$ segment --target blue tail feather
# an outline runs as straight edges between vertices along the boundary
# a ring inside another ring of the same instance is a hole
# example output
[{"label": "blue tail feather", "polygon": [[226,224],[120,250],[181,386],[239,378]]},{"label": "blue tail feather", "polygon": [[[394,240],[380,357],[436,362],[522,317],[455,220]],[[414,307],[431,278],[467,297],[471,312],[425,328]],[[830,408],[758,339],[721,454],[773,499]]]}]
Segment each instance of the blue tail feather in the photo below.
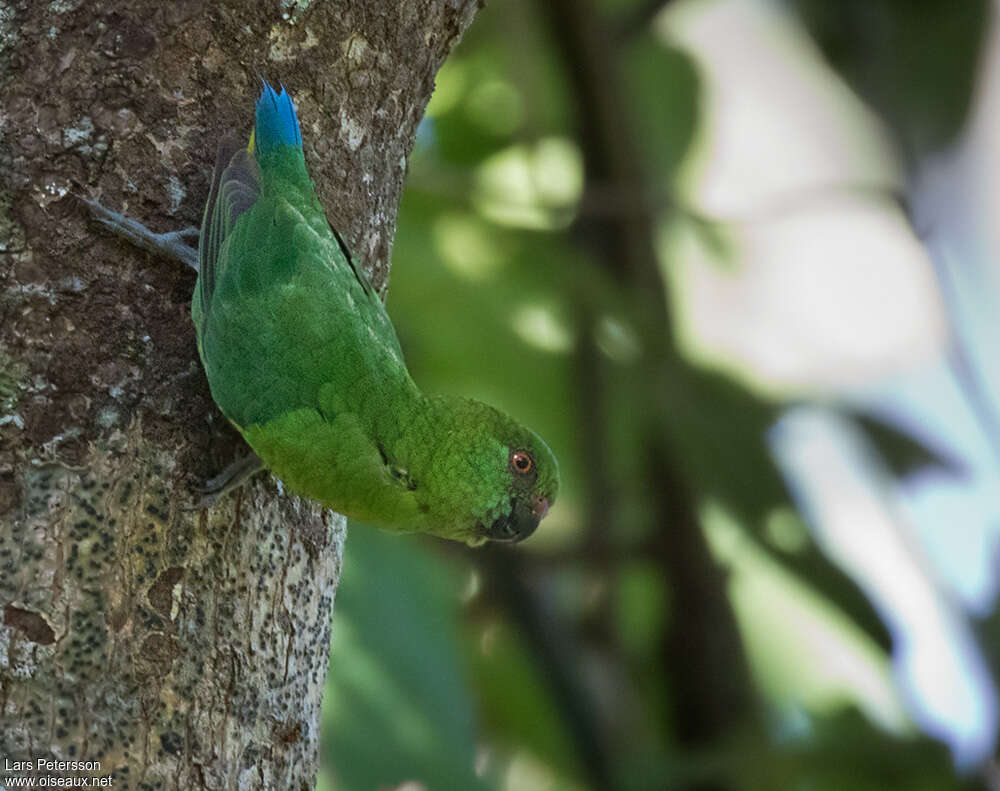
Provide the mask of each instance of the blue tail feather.
[{"label": "blue tail feather", "polygon": [[280,146],[295,146],[301,148],[302,144],[300,126],[293,103],[284,86],[280,86],[280,94],[264,81],[262,92],[256,103],[255,110],[255,129],[253,145],[254,154],[258,156],[267,154]]}]

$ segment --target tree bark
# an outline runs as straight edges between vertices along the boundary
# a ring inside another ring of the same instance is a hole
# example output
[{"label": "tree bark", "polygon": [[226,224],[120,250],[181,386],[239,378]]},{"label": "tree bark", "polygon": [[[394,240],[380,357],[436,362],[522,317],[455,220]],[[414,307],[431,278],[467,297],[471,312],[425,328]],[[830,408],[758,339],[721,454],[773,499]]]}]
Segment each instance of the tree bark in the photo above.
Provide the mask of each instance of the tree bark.
[{"label": "tree bark", "polygon": [[406,161],[437,70],[476,12],[477,0],[256,0],[90,3],[79,0],[0,2],[0,445],[0,755],[9,762],[42,759],[100,761],[90,776],[114,776],[114,788],[311,789],[315,782],[320,706],[328,662],[329,630],[345,532],[343,518],[286,494],[266,475],[206,511],[185,510],[196,498],[190,486],[211,476],[240,453],[242,442],[213,405],[198,359],[188,309],[194,273],[129,247],[91,222],[76,195],[93,197],[162,231],[199,224],[218,141],[227,133],[248,134],[260,77],[287,85],[299,109],[308,164],[327,212],[383,293]]}]

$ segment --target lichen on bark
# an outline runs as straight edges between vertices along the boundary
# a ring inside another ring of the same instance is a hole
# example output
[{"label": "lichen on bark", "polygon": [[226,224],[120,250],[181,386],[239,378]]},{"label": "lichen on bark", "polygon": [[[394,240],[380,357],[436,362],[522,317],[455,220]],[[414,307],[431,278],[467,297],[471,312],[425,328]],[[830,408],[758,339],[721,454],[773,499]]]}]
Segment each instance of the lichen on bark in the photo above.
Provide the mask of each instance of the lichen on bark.
[{"label": "lichen on bark", "polygon": [[0,754],[9,759],[98,760],[117,788],[311,789],[317,765],[319,714],[345,527],[342,518],[288,495],[266,474],[208,511],[191,511],[192,488],[241,453],[241,442],[212,404],[197,356],[187,308],[194,277],[180,266],[132,249],[92,224],[75,195],[92,196],[163,231],[198,223],[217,143],[227,133],[248,131],[258,75],[285,82],[300,108],[308,164],[325,207],[375,282],[384,291],[405,164],[438,67],[473,17],[477,3],[464,0],[304,2],[126,0],[107,4],[20,1],[0,8],[0,263]]}]

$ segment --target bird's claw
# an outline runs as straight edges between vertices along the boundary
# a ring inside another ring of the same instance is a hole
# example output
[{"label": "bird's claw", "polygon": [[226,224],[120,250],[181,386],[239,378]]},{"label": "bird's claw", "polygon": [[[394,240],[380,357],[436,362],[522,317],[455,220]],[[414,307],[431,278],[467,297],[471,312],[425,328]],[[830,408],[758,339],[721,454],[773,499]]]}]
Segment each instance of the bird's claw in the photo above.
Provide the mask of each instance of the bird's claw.
[{"label": "bird's claw", "polygon": [[152,231],[142,224],[135,220],[105,207],[97,201],[86,198],[80,198],[88,207],[96,220],[117,235],[122,237],[137,247],[175,259],[198,271],[198,252],[196,244],[192,245],[188,240],[196,240],[200,234],[199,229],[191,227],[159,234]]},{"label": "bird's claw", "polygon": [[194,505],[185,507],[181,510],[202,510],[214,504],[226,494],[242,485],[264,467],[263,462],[252,450],[248,455],[241,457],[226,467],[222,472],[206,481],[200,486],[191,487],[196,491],[202,495]]}]

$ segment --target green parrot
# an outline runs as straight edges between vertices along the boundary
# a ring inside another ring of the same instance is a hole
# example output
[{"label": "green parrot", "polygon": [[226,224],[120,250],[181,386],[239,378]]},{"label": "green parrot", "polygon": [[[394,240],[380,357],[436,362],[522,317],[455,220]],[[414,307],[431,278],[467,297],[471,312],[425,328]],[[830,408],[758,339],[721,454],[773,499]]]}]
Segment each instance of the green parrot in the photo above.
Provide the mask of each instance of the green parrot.
[{"label": "green parrot", "polygon": [[538,435],[492,407],[467,398],[422,394],[408,373],[395,332],[381,300],[339,236],[327,222],[306,169],[296,110],[283,86],[279,93],[265,83],[255,109],[255,125],[246,150],[221,146],[201,227],[197,259],[199,273],[191,304],[198,348],[215,402],[259,457],[233,474],[222,474],[226,486],[266,466],[290,489],[352,518],[395,531],[423,532],[476,545],[489,540],[518,541],[532,534],[556,498],[559,482],[556,458]]}]

